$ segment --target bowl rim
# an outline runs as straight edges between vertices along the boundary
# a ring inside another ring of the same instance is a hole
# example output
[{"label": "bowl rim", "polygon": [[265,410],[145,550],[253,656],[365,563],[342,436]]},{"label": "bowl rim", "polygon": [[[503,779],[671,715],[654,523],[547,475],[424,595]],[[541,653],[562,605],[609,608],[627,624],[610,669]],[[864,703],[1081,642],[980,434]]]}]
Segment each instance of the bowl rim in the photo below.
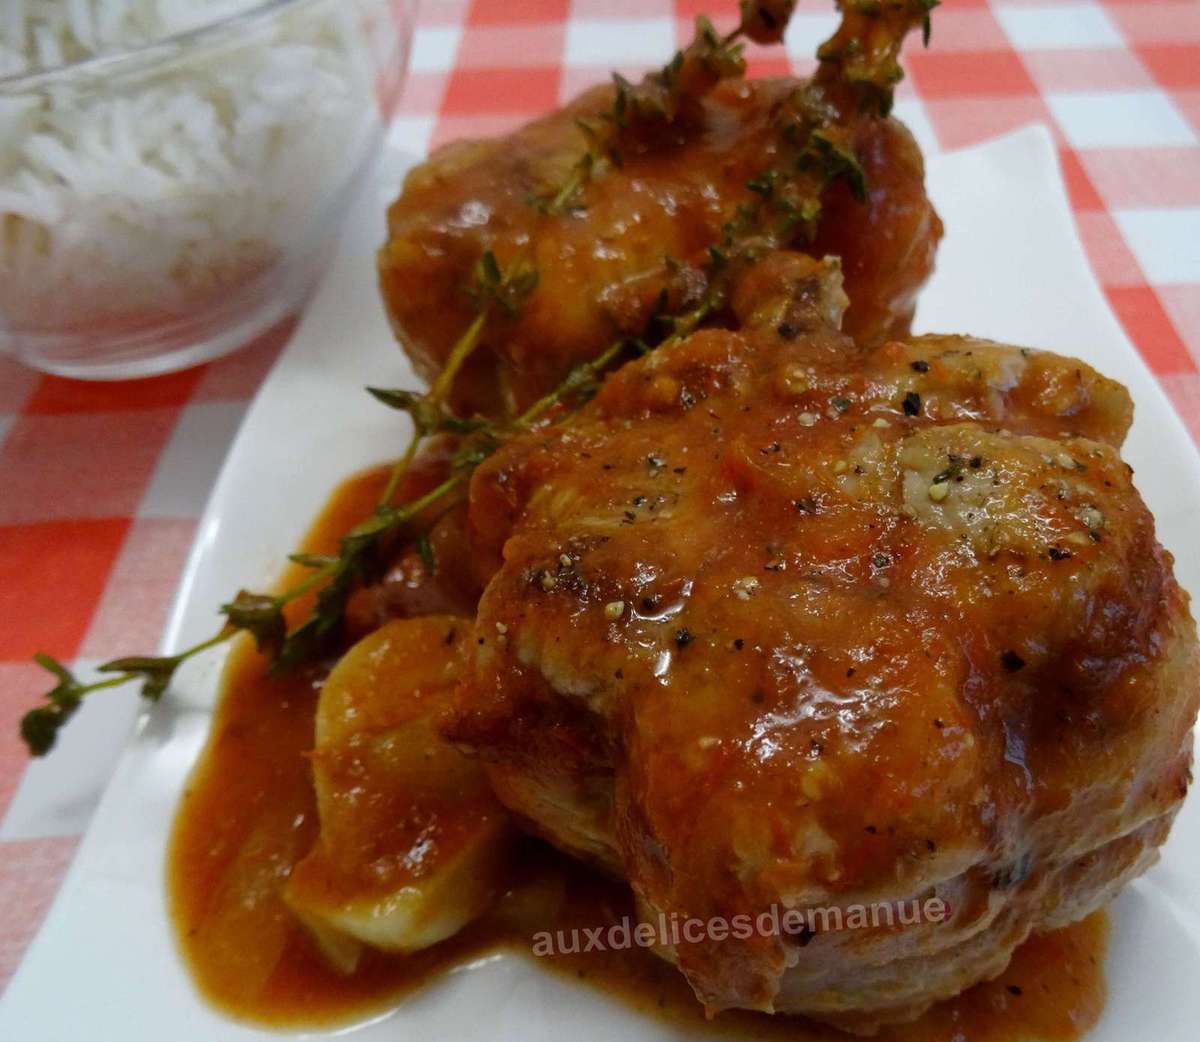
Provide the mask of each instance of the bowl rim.
[{"label": "bowl rim", "polygon": [[[84,78],[107,79],[142,71],[149,67],[180,57],[192,48],[220,42],[242,29],[251,27],[287,10],[332,3],[339,6],[342,0],[261,0],[245,8],[188,29],[144,43],[103,52],[59,65],[0,76],[0,95],[26,93],[78,75]],[[395,12],[402,8],[411,23],[412,0],[386,0],[387,6]]]}]

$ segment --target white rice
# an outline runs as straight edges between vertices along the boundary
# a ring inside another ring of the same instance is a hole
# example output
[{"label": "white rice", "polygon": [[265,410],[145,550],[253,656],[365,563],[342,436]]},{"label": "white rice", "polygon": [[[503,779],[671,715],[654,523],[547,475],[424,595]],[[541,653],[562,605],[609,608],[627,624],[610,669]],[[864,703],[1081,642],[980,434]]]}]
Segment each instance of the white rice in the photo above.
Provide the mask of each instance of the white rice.
[{"label": "white rice", "polygon": [[[196,55],[127,87],[85,92],[64,83],[17,96],[0,91],[0,322],[19,328],[90,324],[107,316],[182,314],[213,289],[242,283],[303,245],[332,187],[348,174],[374,115],[373,72],[351,8],[335,1],[270,19],[237,36],[237,49]],[[215,21],[258,3],[249,0],[0,0],[0,75],[32,71],[137,46]]]}]

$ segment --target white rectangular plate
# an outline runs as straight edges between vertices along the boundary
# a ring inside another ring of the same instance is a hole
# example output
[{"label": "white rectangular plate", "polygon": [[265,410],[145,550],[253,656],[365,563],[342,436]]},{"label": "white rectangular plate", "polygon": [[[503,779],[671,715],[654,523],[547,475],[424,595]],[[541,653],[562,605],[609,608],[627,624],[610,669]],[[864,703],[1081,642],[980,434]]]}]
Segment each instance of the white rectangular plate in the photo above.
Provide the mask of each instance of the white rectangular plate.
[{"label": "white rectangular plate", "polygon": [[[183,672],[169,700],[140,721],[51,913],[0,1005],[0,1038],[17,1042],[78,1042],[88,1040],[203,1042],[270,1037],[269,1033],[227,1021],[198,999],[175,949],[164,905],[164,848],[179,793],[208,730],[221,662],[217,655]],[[1110,312],[1080,249],[1048,132],[1033,127],[984,146],[930,160],[928,185],[948,228],[934,280],[921,301],[921,329],[971,333],[1078,356],[1129,386],[1138,412],[1125,452],[1186,588],[1200,591],[1200,566],[1189,531],[1200,511],[1200,468],[1193,445],[1171,406]],[[412,384],[411,371],[389,332],[377,299],[373,253],[382,234],[384,209],[399,182],[399,163],[357,206],[330,276],[246,418],[202,521],[165,640],[167,649],[183,646],[212,632],[215,607],[240,587],[268,583],[335,485],[352,471],[397,455],[405,440],[400,418],[369,401],[361,386]],[[1110,1001],[1091,1042],[1119,1042],[1152,1037],[1158,1042],[1193,1042],[1200,1015],[1200,802],[1194,796],[1179,818],[1161,863],[1117,900],[1109,963]],[[513,956],[497,956],[440,980],[358,1034],[360,1039],[560,1040],[566,1030],[579,1040],[671,1039],[687,1037]]]}]

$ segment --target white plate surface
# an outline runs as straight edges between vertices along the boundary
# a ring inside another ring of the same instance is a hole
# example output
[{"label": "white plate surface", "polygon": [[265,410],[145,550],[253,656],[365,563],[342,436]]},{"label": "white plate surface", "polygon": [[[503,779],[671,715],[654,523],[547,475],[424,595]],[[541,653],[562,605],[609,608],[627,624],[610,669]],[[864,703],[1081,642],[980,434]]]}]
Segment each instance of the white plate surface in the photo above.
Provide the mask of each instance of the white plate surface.
[{"label": "white plate surface", "polygon": [[[176,953],[164,908],[164,847],[178,795],[207,732],[221,661],[218,654],[183,671],[168,701],[140,720],[52,911],[0,1004],[0,1039],[16,1042],[210,1042],[274,1036],[229,1022],[200,1002]],[[930,160],[929,189],[948,226],[935,278],[922,299],[918,323],[923,330],[972,333],[1076,355],[1128,385],[1138,409],[1126,453],[1187,589],[1200,591],[1200,559],[1189,536],[1200,511],[1200,462],[1180,420],[1108,309],[1077,239],[1048,132],[1032,127],[983,146]],[[267,584],[338,481],[356,469],[393,457],[405,442],[399,419],[363,394],[363,384],[411,385],[412,372],[393,342],[376,296],[372,262],[386,203],[398,184],[398,165],[365,195],[348,226],[338,259],[300,328],[247,415],[201,523],[163,646],[178,648],[212,632],[215,606],[239,587]],[[1179,818],[1161,863],[1116,901],[1109,964],[1110,1004],[1089,1042],[1194,1042],[1200,1015],[1200,804],[1194,795]],[[686,1038],[513,956],[498,956],[441,979],[389,1016],[357,1031],[360,1040],[561,1040],[565,1029],[578,1041]]]}]

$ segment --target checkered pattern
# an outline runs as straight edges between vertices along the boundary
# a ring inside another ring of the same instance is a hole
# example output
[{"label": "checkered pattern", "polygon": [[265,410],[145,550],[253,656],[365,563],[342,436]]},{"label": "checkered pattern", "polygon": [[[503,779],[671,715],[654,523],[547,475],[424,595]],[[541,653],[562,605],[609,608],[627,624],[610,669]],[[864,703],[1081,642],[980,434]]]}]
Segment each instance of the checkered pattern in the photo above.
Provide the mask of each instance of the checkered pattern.
[{"label": "checkered pattern", "polygon": [[[242,353],[192,372],[134,383],[89,385],[32,374],[0,358],[0,785],[0,981],[7,979],[54,893],[135,712],[136,695],[122,691],[83,711],[66,734],[64,755],[28,767],[15,730],[19,717],[45,687],[45,676],[28,662],[38,648],[79,664],[154,647],[200,511],[241,415],[290,331],[282,327]],[[1194,0],[947,0],[935,14],[933,48],[909,47],[897,108],[929,153],[970,145],[1035,120],[1053,128],[1077,218],[1093,266],[1120,320],[1198,437],[1200,431],[1200,5]],[[411,74],[391,133],[396,144],[416,154],[459,136],[501,133],[565,100],[616,68],[630,75],[657,63],[690,34],[691,18],[707,10],[723,28],[734,21],[734,0],[425,0],[415,43]],[[809,71],[816,44],[835,24],[830,0],[802,0],[784,49],[750,49],[752,75]],[[69,752],[85,743],[104,752],[81,772]]]}]

